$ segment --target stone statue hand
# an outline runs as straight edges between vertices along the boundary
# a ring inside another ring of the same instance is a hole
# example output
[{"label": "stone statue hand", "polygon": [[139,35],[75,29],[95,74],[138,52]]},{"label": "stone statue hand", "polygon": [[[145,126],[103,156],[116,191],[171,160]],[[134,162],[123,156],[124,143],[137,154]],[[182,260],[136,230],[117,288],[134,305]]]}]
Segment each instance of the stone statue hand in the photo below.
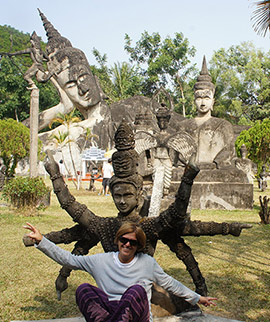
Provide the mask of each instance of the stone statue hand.
[{"label": "stone statue hand", "polygon": [[61,293],[67,289],[68,287],[67,277],[63,276],[60,274],[59,274],[55,282],[56,289],[57,295],[57,299],[60,300],[61,300]]},{"label": "stone statue hand", "polygon": [[235,236],[239,237],[242,231],[242,229],[248,229],[252,228],[252,225],[250,224],[245,224],[239,223],[235,222],[237,223],[232,223],[230,224],[229,233],[234,236]]},{"label": "stone statue hand", "polygon": [[194,168],[199,169],[196,162],[196,152],[193,152],[189,160],[188,165]]},{"label": "stone statue hand", "polygon": [[29,237],[35,244],[39,244],[43,237],[39,230],[34,226],[27,222],[26,225],[23,226],[24,229],[30,230],[30,233],[25,236]]},{"label": "stone statue hand", "polygon": [[44,165],[46,170],[49,174],[51,177],[55,175],[60,173],[58,164],[55,161],[53,157],[52,152],[51,150],[47,150],[46,153],[47,154]]},{"label": "stone statue hand", "polygon": [[24,235],[26,236],[23,236],[23,242],[26,247],[33,246],[34,246],[34,242],[28,235]]},{"label": "stone statue hand", "polygon": [[194,152],[189,161],[189,162],[185,168],[184,174],[183,177],[184,178],[192,183],[195,178],[199,172],[200,170],[198,166],[196,165],[195,160],[196,155]]}]

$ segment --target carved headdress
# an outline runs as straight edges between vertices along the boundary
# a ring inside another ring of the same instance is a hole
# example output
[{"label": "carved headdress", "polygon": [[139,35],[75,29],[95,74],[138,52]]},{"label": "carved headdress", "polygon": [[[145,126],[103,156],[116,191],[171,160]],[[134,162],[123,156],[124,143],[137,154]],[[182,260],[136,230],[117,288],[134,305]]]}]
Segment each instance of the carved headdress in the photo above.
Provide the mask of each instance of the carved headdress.
[{"label": "carved headdress", "polygon": [[[53,59],[52,56],[54,56],[54,64],[48,64],[48,69],[53,68],[53,72],[59,73],[62,70],[69,67],[77,65],[84,65],[88,73],[92,74],[92,73],[89,67],[89,64],[85,55],[80,49],[74,48],[69,40],[61,35],[55,28],[42,12],[38,9],[48,40],[46,47],[47,53],[51,56],[51,60]],[[68,64],[64,61],[68,58]]]},{"label": "carved headdress", "polygon": [[210,75],[209,74],[207,67],[205,55],[203,58],[202,68],[200,74],[197,79],[197,81],[194,86],[194,90],[196,91],[197,90],[210,89],[214,94],[215,90],[215,87],[213,83],[212,84],[212,79]]},{"label": "carved headdress", "polygon": [[[84,53],[80,49],[74,48],[69,40],[61,35],[48,20],[42,12],[38,9],[48,40],[46,48],[49,58],[47,65],[48,69],[50,75],[56,75],[56,82],[64,78],[63,82],[65,82],[65,76],[59,75],[64,71],[68,70],[69,80],[73,82],[77,81],[80,76],[84,75],[84,80],[77,84],[80,88],[80,93],[84,93],[79,97],[84,101],[88,101],[88,106],[80,105],[80,102],[75,102],[76,107],[77,107],[86,119],[88,116],[88,108],[95,105],[101,100],[99,88],[95,77],[92,73],[90,66]],[[83,96],[88,91],[86,98]],[[74,104],[72,96],[70,97],[71,100]]]},{"label": "carved headdress", "polygon": [[56,49],[60,49],[68,47],[72,47],[72,45],[70,41],[66,38],[62,36],[61,35],[54,27],[51,23],[42,12],[38,9],[45,30],[47,35],[48,41],[46,48],[48,54],[49,54],[53,53]]},{"label": "carved headdress", "polygon": [[141,192],[143,182],[142,177],[138,174],[137,170],[138,164],[138,153],[134,150],[135,142],[133,130],[130,124],[124,119],[123,119],[115,133],[114,142],[115,140],[115,148],[118,150],[112,154],[112,163],[114,170],[114,175],[110,181],[110,188],[111,190],[116,183],[126,183],[134,185],[137,190]]},{"label": "carved headdress", "polygon": [[[154,113],[158,119],[160,117],[170,119],[172,111],[174,110],[173,102],[171,97],[169,93],[165,90],[163,86],[161,86],[154,94],[151,100],[151,108]],[[159,103],[157,108],[154,108],[154,104],[155,100]],[[168,107],[164,100],[165,99],[167,100],[169,104],[168,103],[169,106]]]}]

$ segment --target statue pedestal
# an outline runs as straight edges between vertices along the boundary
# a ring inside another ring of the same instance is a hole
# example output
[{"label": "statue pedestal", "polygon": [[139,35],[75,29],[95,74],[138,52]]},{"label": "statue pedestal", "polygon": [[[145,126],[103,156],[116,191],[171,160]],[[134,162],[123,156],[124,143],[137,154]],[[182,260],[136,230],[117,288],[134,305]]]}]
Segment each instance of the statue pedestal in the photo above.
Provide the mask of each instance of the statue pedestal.
[{"label": "statue pedestal", "polygon": [[[228,210],[241,209],[252,209],[253,205],[253,184],[249,184],[246,174],[242,171],[235,168],[230,168],[228,169],[202,169],[196,178],[193,184],[191,196],[191,207],[194,209],[224,209]],[[178,188],[183,173],[183,169],[177,168],[173,170],[172,184],[171,182],[170,193],[175,193]]]}]

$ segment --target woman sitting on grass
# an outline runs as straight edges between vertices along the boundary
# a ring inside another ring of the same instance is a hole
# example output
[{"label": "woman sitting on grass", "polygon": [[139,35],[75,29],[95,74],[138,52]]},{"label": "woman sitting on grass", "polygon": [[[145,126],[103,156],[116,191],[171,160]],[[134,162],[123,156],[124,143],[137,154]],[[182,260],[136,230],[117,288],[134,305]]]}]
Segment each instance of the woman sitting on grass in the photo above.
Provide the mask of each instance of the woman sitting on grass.
[{"label": "woman sitting on grass", "polygon": [[215,305],[216,298],[202,296],[194,292],[164,272],[154,258],[142,252],[145,246],[146,240],[146,236],[142,229],[134,223],[125,222],[116,233],[115,242],[118,246],[118,252],[101,253],[90,256],[77,256],[72,254],[68,251],[62,249],[41,235],[38,229],[29,223],[23,227],[32,231],[28,235],[35,243],[38,249],[61,265],[66,265],[73,269],[84,270],[91,274],[96,281],[98,288],[86,283],[79,286],[76,292],[76,300],[80,310],[84,316],[87,322],[102,321],[122,322],[132,321],[145,322],[152,321],[150,310],[151,288],[154,282],[158,284],[168,291],[172,292],[176,295],[183,298],[193,305],[197,304],[202,304],[205,306]]}]

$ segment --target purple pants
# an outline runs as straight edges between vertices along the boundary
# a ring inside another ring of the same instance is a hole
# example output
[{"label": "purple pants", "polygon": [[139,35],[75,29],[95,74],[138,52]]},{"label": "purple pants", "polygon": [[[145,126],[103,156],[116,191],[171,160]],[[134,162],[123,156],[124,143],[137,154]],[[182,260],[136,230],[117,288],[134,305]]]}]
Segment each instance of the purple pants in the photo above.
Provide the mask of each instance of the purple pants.
[{"label": "purple pants", "polygon": [[126,290],[119,301],[109,301],[107,295],[103,291],[96,287],[86,283],[84,283],[77,288],[76,293],[76,301],[79,308],[87,322],[127,322],[131,321],[136,322],[149,322],[149,305],[145,289],[139,285],[132,286]]}]

